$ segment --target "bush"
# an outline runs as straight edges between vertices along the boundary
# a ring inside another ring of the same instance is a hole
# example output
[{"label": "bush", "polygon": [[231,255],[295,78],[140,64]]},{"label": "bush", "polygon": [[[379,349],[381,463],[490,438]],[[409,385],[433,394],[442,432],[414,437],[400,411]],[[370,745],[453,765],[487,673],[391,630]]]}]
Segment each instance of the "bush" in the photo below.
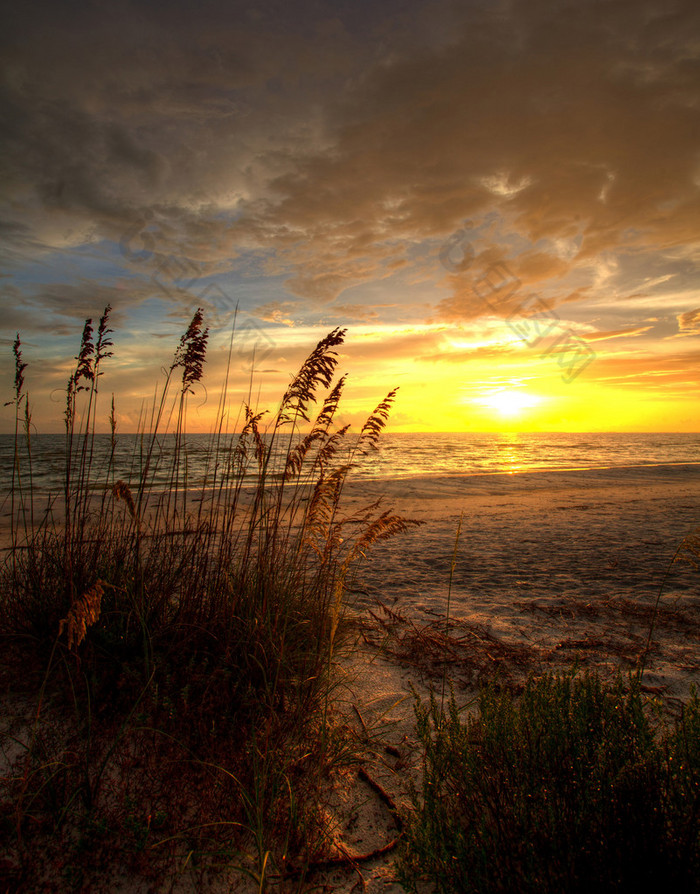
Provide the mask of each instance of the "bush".
[{"label": "bush", "polygon": [[700,704],[694,692],[674,727],[652,724],[636,682],[605,684],[595,675],[532,678],[520,698],[492,687],[482,691],[476,716],[459,712],[452,694],[446,710],[433,697],[428,708],[416,706],[419,735],[425,753],[422,798],[416,795],[400,864],[400,877],[409,890],[418,891],[421,878],[433,881],[441,892],[611,892],[658,890],[681,892],[700,891]]}]

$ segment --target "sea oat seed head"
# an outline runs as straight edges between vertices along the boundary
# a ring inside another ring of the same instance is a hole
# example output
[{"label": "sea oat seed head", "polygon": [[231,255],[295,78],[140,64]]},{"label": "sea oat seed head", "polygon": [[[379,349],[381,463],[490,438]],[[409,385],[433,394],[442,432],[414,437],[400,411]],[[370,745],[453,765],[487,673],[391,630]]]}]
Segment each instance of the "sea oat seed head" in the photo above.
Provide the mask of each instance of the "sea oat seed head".
[{"label": "sea oat seed head", "polygon": [[102,598],[104,594],[103,581],[99,580],[81,596],[72,603],[67,616],[59,622],[59,637],[65,630],[69,649],[75,652],[85,638],[88,628],[96,623],[100,615]]}]

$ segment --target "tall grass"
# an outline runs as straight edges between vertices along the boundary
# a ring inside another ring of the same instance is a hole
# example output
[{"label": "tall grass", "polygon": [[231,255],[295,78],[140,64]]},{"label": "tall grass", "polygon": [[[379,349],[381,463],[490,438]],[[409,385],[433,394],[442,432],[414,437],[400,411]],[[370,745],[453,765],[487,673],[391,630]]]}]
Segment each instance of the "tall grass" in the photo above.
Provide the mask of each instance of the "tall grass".
[{"label": "tall grass", "polygon": [[[5,679],[36,696],[29,729],[17,737],[3,781],[4,834],[18,876],[29,886],[36,869],[36,841],[45,848],[47,829],[63,864],[81,880],[101,841],[139,858],[164,854],[190,865],[198,854],[238,865],[260,882],[296,860],[297,870],[322,844],[314,818],[314,784],[333,757],[333,736],[326,717],[333,656],[342,634],[347,583],[357,564],[375,542],[403,531],[412,523],[375,506],[343,511],[343,488],[358,455],[376,445],[396,392],[381,401],[354,440],[336,420],[346,378],[335,379],[337,352],[346,332],[337,328],[322,339],[303,364],[271,418],[245,405],[238,432],[229,431],[230,410],[225,401],[230,364],[207,458],[205,479],[193,496],[187,460],[188,399],[203,376],[209,334],[199,309],[179,342],[149,413],[144,414],[130,478],[117,478],[115,464],[117,433],[114,397],[110,411],[111,448],[106,467],[96,462],[95,442],[102,378],[113,348],[108,306],[95,329],[88,319],[66,389],[64,488],[39,513],[32,495],[30,418],[19,335],[15,347],[15,462],[13,471],[10,546],[0,573],[0,631]],[[64,847],[69,839],[73,856],[66,862]]]}]

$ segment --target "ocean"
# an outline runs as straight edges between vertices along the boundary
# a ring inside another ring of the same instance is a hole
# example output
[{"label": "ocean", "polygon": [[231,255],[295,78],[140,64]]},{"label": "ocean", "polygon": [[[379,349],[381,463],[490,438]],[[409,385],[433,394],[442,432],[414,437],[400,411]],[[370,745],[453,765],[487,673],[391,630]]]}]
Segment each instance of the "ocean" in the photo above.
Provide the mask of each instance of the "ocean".
[{"label": "ocean", "polygon": [[[406,479],[427,475],[435,476],[513,474],[539,471],[596,469],[694,463],[700,462],[700,433],[413,433],[409,434],[386,434],[380,437],[378,450],[357,459],[357,466],[352,475],[353,480]],[[43,434],[32,437],[32,478],[36,493],[53,493],[61,490],[64,478],[64,436]],[[211,435],[191,434],[185,438],[188,485],[195,488],[203,484],[208,464]],[[139,463],[140,435],[117,435],[113,479],[135,482]],[[10,491],[14,456],[14,437],[0,434],[0,499]],[[95,435],[92,479],[97,485],[107,468],[110,450],[110,435]],[[171,435],[159,437],[162,450],[161,470],[156,475],[152,486],[166,485],[168,478],[168,455],[175,444]],[[21,448],[20,465],[27,475],[26,448]],[[231,449],[230,439],[223,452]]]}]

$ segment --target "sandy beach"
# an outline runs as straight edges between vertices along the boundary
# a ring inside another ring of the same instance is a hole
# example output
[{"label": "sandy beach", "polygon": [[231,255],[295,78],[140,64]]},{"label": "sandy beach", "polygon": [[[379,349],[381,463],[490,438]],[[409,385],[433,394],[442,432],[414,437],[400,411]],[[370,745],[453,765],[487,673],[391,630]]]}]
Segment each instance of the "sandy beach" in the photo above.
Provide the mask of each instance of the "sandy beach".
[{"label": "sandy beach", "polygon": [[[393,809],[408,805],[411,782],[420,778],[420,755],[415,737],[413,698],[427,698],[432,687],[440,692],[443,678],[453,686],[459,704],[468,705],[485,683],[500,680],[517,689],[532,674],[578,667],[596,669],[606,676],[634,671],[645,653],[652,623],[654,633],[645,659],[644,688],[674,712],[700,677],[700,592],[697,567],[673,560],[681,543],[700,523],[700,463],[511,474],[429,476],[349,482],[346,505],[351,509],[382,499],[382,508],[423,523],[404,534],[376,545],[360,568],[348,599],[350,620],[347,647],[338,662],[333,716],[335,724],[352,728],[362,747],[361,771],[353,766],[329,789],[326,808],[329,835],[339,864],[319,868],[309,879],[323,891],[398,894],[404,890],[394,881],[393,848],[400,831]],[[248,890],[236,881],[219,879],[211,890]],[[130,880],[122,890],[142,890]],[[175,890],[191,890],[184,878]]]},{"label": "sandy beach", "polygon": [[[370,771],[397,804],[406,803],[409,780],[418,774],[420,761],[413,735],[414,693],[427,698],[431,685],[440,691],[443,675],[453,684],[459,704],[469,704],[483,684],[499,679],[518,688],[530,674],[578,667],[596,669],[608,677],[634,670],[646,648],[651,622],[655,619],[651,647],[645,661],[644,688],[673,711],[700,680],[700,592],[697,568],[673,560],[680,543],[700,524],[700,464],[518,474],[415,478],[362,484],[362,499],[383,497],[386,506],[425,524],[374,549],[357,581],[355,610],[359,634],[349,654],[342,660],[339,710],[370,745]],[[338,840],[354,854],[369,852],[396,836],[390,815],[377,798],[362,809],[349,810],[348,804],[368,802],[368,791],[361,781],[348,782],[349,795],[337,805]],[[392,880],[391,857],[386,855],[360,867],[367,891],[401,892]],[[359,879],[351,869],[325,875],[328,890],[350,891]],[[447,599],[453,555],[455,560],[447,619]],[[462,521],[455,557],[455,541],[461,516]],[[661,590],[657,616],[653,610]]]},{"label": "sandy beach", "polygon": [[446,619],[451,564],[455,557],[450,599],[450,622],[456,634],[460,629],[481,630],[498,644],[528,649],[550,665],[567,664],[576,656],[584,663],[619,663],[623,670],[636,661],[645,644],[649,620],[660,589],[662,593],[652,651],[647,661],[647,679],[671,698],[683,695],[700,668],[697,651],[697,577],[689,563],[672,562],[679,545],[700,523],[700,464],[688,464],[592,470],[397,480],[377,483],[376,490],[397,513],[421,520],[424,525],[376,548],[359,578],[358,605],[390,621],[391,613],[417,626],[436,625]]}]

